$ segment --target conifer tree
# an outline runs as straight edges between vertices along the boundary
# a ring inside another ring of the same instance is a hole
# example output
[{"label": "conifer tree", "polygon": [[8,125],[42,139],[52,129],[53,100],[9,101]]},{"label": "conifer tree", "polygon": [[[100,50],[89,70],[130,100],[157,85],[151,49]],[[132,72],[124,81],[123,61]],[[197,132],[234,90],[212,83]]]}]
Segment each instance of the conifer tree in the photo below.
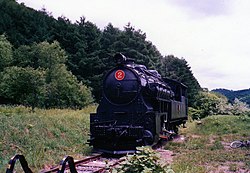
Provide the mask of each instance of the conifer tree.
[{"label": "conifer tree", "polygon": [[191,106],[194,104],[195,98],[198,94],[201,89],[201,88],[198,82],[194,76],[192,72],[190,67],[185,59],[180,59],[171,55],[167,56],[165,56],[162,60],[161,74],[165,77],[179,81],[186,85],[188,88],[188,93],[189,105]]}]

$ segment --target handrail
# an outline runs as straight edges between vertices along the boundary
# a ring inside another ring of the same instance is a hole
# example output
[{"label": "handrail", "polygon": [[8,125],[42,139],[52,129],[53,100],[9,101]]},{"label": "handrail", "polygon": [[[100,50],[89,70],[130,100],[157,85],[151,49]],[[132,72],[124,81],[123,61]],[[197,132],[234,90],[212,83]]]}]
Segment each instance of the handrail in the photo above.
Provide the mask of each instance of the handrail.
[{"label": "handrail", "polygon": [[14,158],[13,156],[9,162],[8,169],[7,167],[6,173],[13,173],[16,161],[19,160],[21,164],[22,168],[24,172],[25,173],[33,173],[29,167],[27,162],[24,156],[22,155],[17,154],[16,156],[15,154]]},{"label": "handrail", "polygon": [[75,166],[74,160],[73,157],[69,156],[65,156],[63,159],[63,160],[60,161],[60,165],[59,169],[57,173],[64,173],[66,166],[67,162],[68,164],[69,169],[70,167],[70,172],[73,173],[77,173]]}]

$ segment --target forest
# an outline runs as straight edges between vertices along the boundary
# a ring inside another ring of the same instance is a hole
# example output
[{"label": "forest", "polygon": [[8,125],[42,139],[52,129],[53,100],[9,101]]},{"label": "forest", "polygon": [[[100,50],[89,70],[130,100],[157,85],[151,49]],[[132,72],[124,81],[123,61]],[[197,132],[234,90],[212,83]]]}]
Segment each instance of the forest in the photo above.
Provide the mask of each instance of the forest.
[{"label": "forest", "polygon": [[98,102],[101,96],[101,84],[103,75],[114,66],[112,58],[115,53],[120,52],[129,57],[134,59],[138,63],[146,65],[148,68],[158,70],[163,77],[168,77],[182,82],[189,87],[189,102],[191,106],[194,100],[193,96],[201,89],[199,83],[195,78],[187,61],[183,58],[179,58],[172,55],[163,56],[157,49],[155,45],[147,39],[146,34],[141,29],[136,29],[129,23],[125,26],[123,30],[117,28],[110,23],[103,29],[98,28],[94,23],[87,21],[84,17],[80,17],[79,21],[73,22],[63,16],[56,19],[48,12],[44,9],[37,11],[27,7],[23,4],[19,4],[14,0],[0,0],[0,38],[0,71],[2,79],[0,83],[0,95],[2,102],[9,102],[17,104],[22,104],[34,107],[50,108],[55,107],[62,108],[67,107],[80,108],[94,101]]},{"label": "forest", "polygon": [[250,106],[250,89],[239,90],[235,91],[226,89],[216,89],[211,91],[216,92],[224,95],[228,98],[229,102],[233,103],[236,98],[243,102],[244,102]]}]

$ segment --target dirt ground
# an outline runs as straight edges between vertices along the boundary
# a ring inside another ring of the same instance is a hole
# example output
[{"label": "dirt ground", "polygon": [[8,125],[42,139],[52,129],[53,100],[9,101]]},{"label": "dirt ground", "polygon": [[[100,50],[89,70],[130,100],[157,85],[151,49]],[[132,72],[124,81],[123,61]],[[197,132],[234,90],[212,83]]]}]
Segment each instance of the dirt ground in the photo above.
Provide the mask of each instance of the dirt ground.
[{"label": "dirt ground", "polygon": [[[220,165],[211,163],[204,165],[208,171],[206,172],[209,173],[250,173],[250,170],[245,169],[244,166],[245,163],[243,162],[231,162],[228,161],[220,163]],[[171,165],[178,156],[181,153],[176,153],[173,151],[167,150],[162,147],[157,149],[157,152],[159,152],[161,156],[163,163],[169,164]],[[181,135],[173,139],[172,142],[181,143],[185,142],[185,136]],[[221,142],[224,147],[225,150],[235,150],[230,147],[230,143],[225,142]],[[194,136],[191,137],[193,138],[199,138],[198,134]],[[210,140],[211,144],[213,142],[213,138],[211,138]],[[250,158],[250,153],[248,155]],[[217,166],[214,166],[215,165]]]}]

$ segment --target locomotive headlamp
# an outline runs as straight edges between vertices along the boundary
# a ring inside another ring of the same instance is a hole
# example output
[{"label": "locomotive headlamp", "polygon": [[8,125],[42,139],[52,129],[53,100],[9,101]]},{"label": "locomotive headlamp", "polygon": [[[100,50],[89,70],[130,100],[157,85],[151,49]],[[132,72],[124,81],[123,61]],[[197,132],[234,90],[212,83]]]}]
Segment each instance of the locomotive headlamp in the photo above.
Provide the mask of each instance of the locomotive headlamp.
[{"label": "locomotive headlamp", "polygon": [[125,63],[126,62],[126,58],[123,54],[119,53],[115,55],[114,58],[115,63],[119,65]]}]

